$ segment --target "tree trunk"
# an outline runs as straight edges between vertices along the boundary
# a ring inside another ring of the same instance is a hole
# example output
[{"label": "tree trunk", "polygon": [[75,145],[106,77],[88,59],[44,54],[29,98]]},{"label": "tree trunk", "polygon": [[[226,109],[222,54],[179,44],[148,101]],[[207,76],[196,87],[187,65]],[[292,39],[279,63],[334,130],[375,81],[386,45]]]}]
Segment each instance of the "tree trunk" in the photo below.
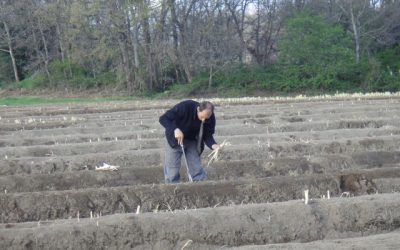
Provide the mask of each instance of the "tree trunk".
[{"label": "tree trunk", "polygon": [[51,86],[52,85],[53,85],[52,79],[49,70],[49,55],[47,46],[47,42],[44,33],[43,28],[39,17],[38,19],[38,25],[41,36],[41,37],[45,52],[45,56],[44,60],[45,64],[45,70],[49,80]]},{"label": "tree trunk", "polygon": [[138,41],[137,36],[138,38],[138,32],[136,26],[135,29],[133,32],[132,36],[133,36],[132,40],[133,44],[134,62],[135,68],[139,68],[140,65],[138,53]]},{"label": "tree trunk", "polygon": [[[131,7],[130,5],[129,9],[126,14],[127,24],[127,34],[128,32],[130,38],[130,42],[132,46],[133,60],[133,69],[131,69],[133,89],[139,89],[139,90],[143,89],[143,85],[144,85],[143,81],[142,76],[139,72],[140,63],[139,58],[139,41],[138,39],[139,35],[138,24],[137,16],[135,16],[135,11],[132,5]],[[130,90],[128,91],[132,91],[134,90]]]},{"label": "tree trunk", "polygon": [[118,39],[118,42],[121,54],[122,60],[122,68],[124,72],[125,76],[126,85],[129,93],[132,94],[133,92],[133,87],[132,74],[130,70],[129,56],[124,39],[121,38],[122,35],[119,35]]},{"label": "tree trunk", "polygon": [[[128,14],[128,27],[132,45],[133,49],[134,64],[135,68],[139,68],[140,65],[138,53],[138,30],[137,25],[136,23],[132,23],[132,20],[134,20],[134,18],[130,18]],[[129,11],[130,11],[130,15],[134,15],[134,10],[132,5]]]},{"label": "tree trunk", "polygon": [[[260,1],[257,1],[257,6],[256,19],[257,19],[255,31],[256,35],[255,40],[255,51],[257,55],[260,55],[260,28],[261,24],[260,15]],[[259,57],[260,56],[256,57],[259,58]]]},{"label": "tree trunk", "polygon": [[355,42],[356,62],[358,64],[360,60],[360,39],[359,34],[358,23],[354,15],[354,12],[353,7],[352,5],[350,11],[352,26],[354,34]]},{"label": "tree trunk", "polygon": [[192,74],[190,69],[188,60],[187,59],[186,53],[184,51],[185,48],[180,49],[183,50],[177,55],[179,55],[183,69],[185,73],[188,83],[191,83],[193,79]]},{"label": "tree trunk", "polygon": [[[147,90],[148,90],[152,91],[154,87],[155,74],[153,67],[153,60],[151,44],[152,43],[151,39],[150,30],[149,18],[147,17],[148,16],[144,17],[142,21],[143,31],[143,35],[145,43],[145,49],[147,65],[148,76],[147,83]],[[146,4],[144,0],[143,3],[142,9],[143,11],[145,7],[144,5]]]},{"label": "tree trunk", "polygon": [[33,45],[35,49],[37,55],[40,59],[39,64],[39,68],[41,68],[42,61],[42,59],[44,63],[44,56],[42,52],[39,48],[39,45],[38,40],[36,36],[36,31],[34,25],[34,21],[31,19],[29,19],[29,21],[31,28],[32,36],[34,45],[33,43]]},{"label": "tree trunk", "polygon": [[67,73],[65,67],[64,69],[65,61],[65,56],[64,47],[62,41],[62,37],[60,28],[59,23],[56,24],[56,28],[58,39],[60,52],[61,58],[62,63],[64,64],[63,66],[63,70],[64,78],[67,78]]},{"label": "tree trunk", "polygon": [[213,70],[212,64],[210,64],[209,73],[209,81],[208,85],[209,91],[212,87],[212,84]]},{"label": "tree trunk", "polygon": [[20,81],[18,74],[18,70],[16,64],[16,62],[13,50],[11,37],[10,33],[9,28],[6,22],[3,22],[5,29],[7,37],[8,45],[9,49],[9,53],[11,58],[14,74],[15,80],[17,83]]},{"label": "tree trunk", "polygon": [[[248,47],[245,40],[244,33],[244,15],[246,11],[247,5],[247,0],[245,1],[241,7],[242,8],[240,14],[240,21],[238,16],[236,13],[236,6],[232,6],[227,0],[225,2],[233,20],[235,27],[240,39],[240,50],[239,59],[241,63],[243,63],[245,58],[246,49],[248,49]],[[254,49],[250,49],[250,53],[254,53]]]},{"label": "tree trunk", "polygon": [[[173,53],[174,53],[176,58],[178,58],[178,34],[176,25],[178,22],[176,13],[174,0],[169,0],[168,2],[170,11],[171,11],[172,32],[173,44]],[[175,76],[175,80],[178,80],[179,82],[180,74],[178,67],[180,67],[179,66],[177,61],[174,61]]]}]

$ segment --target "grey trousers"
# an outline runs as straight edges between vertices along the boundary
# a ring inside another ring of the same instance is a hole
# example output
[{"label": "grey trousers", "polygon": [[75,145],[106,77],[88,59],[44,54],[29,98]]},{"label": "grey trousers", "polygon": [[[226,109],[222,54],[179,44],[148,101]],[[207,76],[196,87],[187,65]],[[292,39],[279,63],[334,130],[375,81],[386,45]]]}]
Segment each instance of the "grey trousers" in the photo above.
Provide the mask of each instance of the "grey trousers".
[{"label": "grey trousers", "polygon": [[[164,169],[165,183],[176,183],[180,181],[180,173],[181,159],[183,154],[181,146],[179,146],[172,148],[165,138],[165,156]],[[190,175],[194,181],[201,181],[206,179],[206,173],[201,165],[201,161],[200,156],[197,151],[197,142],[194,140],[184,140],[183,144],[187,160]]]}]

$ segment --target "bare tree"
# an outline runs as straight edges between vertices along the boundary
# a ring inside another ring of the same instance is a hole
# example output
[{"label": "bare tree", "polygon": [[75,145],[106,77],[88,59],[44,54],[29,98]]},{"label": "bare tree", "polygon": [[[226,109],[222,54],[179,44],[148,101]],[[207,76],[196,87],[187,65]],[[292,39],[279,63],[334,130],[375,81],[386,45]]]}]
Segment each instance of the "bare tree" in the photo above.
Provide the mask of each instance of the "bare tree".
[{"label": "bare tree", "polygon": [[247,49],[255,59],[258,64],[265,65],[271,62],[271,58],[275,55],[276,51],[277,40],[279,36],[283,23],[283,19],[279,15],[279,6],[278,1],[274,0],[269,0],[265,1],[257,1],[256,6],[256,11],[253,19],[250,19],[251,23],[252,31],[249,35],[249,39]]},{"label": "bare tree", "polygon": [[245,31],[247,28],[245,25],[245,21],[247,9],[251,1],[249,0],[225,0],[225,3],[230,13],[230,17],[232,18],[239,38],[241,43],[241,49],[239,57],[241,62],[244,62],[245,55],[245,51],[247,46],[246,42]]},{"label": "bare tree", "polygon": [[0,33],[0,39],[2,40],[6,40],[6,42],[8,47],[7,51],[6,49],[1,49],[0,47],[0,50],[9,54],[12,62],[12,65],[14,73],[15,81],[17,82],[21,81],[19,79],[18,71],[14,54],[13,43],[9,27],[6,21],[4,20],[2,21],[3,25],[5,33],[6,34],[1,35]]},{"label": "bare tree", "polygon": [[356,63],[359,63],[360,59],[360,46],[362,30],[361,29],[361,19],[366,12],[368,5],[368,0],[350,0],[346,1],[341,1],[337,3],[340,8],[343,12],[344,14],[350,18],[351,26],[351,31],[353,35],[355,44],[355,53]]},{"label": "bare tree", "polygon": [[[20,81],[20,76],[18,71],[17,62],[15,54],[15,51],[18,45],[16,44],[21,42],[18,37],[21,30],[19,26],[22,22],[16,22],[17,18],[19,18],[15,16],[16,11],[15,10],[20,3],[16,3],[12,1],[6,0],[1,0],[0,3],[0,52],[6,53],[9,55],[12,65],[14,76],[15,81],[18,82]],[[9,26],[15,22],[15,26]]]}]

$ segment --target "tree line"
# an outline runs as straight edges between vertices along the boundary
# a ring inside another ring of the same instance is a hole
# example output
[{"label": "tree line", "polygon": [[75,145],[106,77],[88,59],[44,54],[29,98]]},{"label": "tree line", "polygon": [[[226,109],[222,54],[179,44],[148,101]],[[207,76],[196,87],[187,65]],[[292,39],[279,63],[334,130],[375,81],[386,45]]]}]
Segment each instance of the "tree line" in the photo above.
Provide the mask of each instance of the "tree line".
[{"label": "tree line", "polygon": [[395,91],[400,89],[400,1],[392,0],[114,0],[0,0],[0,86],[44,87],[49,88],[76,88],[109,87],[127,90],[131,94],[183,88],[187,91],[196,91],[200,89],[220,89],[229,88],[239,90],[252,88],[286,92],[308,90],[332,91],[336,90]]}]

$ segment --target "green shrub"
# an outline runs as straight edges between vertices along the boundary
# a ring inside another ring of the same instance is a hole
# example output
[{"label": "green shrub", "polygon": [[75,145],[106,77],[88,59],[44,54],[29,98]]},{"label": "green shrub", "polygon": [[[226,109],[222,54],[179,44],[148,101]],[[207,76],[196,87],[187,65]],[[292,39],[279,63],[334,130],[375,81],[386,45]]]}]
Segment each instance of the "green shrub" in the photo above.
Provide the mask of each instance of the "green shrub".
[{"label": "green shrub", "polygon": [[207,83],[204,80],[206,79],[199,77],[201,78],[198,78],[194,79],[192,83],[185,83],[187,84],[180,83],[176,83],[170,86],[169,89],[164,92],[165,95],[169,97],[182,96],[193,96],[205,91],[207,87]]},{"label": "green shrub", "polygon": [[346,82],[355,84],[353,86],[341,85],[340,77],[348,76],[349,70],[354,63],[353,54],[351,47],[351,40],[343,28],[337,25],[332,25],[326,22],[320,17],[303,13],[289,20],[286,25],[285,33],[279,46],[281,50],[279,61],[283,77],[280,89],[284,91],[301,91],[310,89],[324,91],[330,91],[338,89],[338,87],[349,89],[354,88],[356,84],[352,79]]},{"label": "green shrub", "polygon": [[25,79],[21,81],[20,81],[19,85],[16,86],[20,88],[29,89],[42,88],[47,86],[47,77],[42,73],[36,73]]},{"label": "green shrub", "polygon": [[95,87],[99,87],[108,85],[116,83],[116,77],[115,73],[111,72],[102,72],[95,75],[88,71],[78,64],[69,62],[62,62],[58,60],[54,60],[50,65],[49,70],[52,78],[47,80],[53,82],[54,87],[60,86],[65,87],[70,87],[80,89],[89,89]]},{"label": "green shrub", "polygon": [[382,67],[383,70],[388,72],[389,74],[396,75],[400,75],[400,44],[397,45],[392,48],[389,48],[382,51],[376,56],[378,61],[381,63]]},{"label": "green shrub", "polygon": [[11,61],[9,55],[1,51],[0,52],[0,87],[5,87],[15,79],[11,78],[15,75],[14,74],[12,67]]}]

